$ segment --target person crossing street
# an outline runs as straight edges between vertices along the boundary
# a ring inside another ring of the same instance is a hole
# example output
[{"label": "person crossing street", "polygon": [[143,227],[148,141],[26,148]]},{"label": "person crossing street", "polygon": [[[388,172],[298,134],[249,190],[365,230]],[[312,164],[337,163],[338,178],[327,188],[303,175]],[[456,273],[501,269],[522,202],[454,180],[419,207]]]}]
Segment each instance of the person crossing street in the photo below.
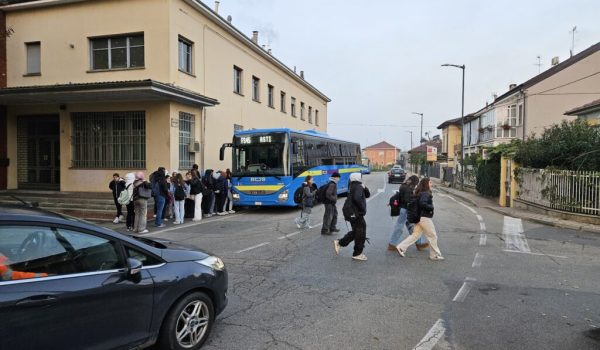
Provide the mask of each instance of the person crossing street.
[{"label": "person crossing street", "polygon": [[338,213],[336,205],[337,201],[337,185],[340,179],[340,175],[338,172],[334,172],[330,178],[328,184],[323,186],[327,186],[324,194],[323,202],[325,209],[321,234],[326,235],[330,235],[336,233],[340,231],[337,227],[337,223]]},{"label": "person crossing street", "polygon": [[366,261],[367,257],[363,252],[364,246],[366,239],[366,222],[364,218],[367,212],[367,206],[366,199],[370,197],[370,190],[361,182],[361,173],[351,173],[350,178],[349,192],[343,209],[344,219],[348,220],[351,225],[351,230],[342,239],[333,241],[335,252],[339,256],[340,249],[347,246],[354,240],[354,249],[352,259],[359,261]]}]

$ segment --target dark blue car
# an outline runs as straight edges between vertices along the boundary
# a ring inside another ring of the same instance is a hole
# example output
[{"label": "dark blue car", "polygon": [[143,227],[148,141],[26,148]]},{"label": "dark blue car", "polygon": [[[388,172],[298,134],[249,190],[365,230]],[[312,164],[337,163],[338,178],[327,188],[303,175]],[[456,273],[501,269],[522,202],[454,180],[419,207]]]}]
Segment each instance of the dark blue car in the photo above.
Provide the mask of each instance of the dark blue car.
[{"label": "dark blue car", "polygon": [[90,223],[34,208],[0,205],[0,349],[119,349],[142,348],[156,343],[159,349],[199,349],[208,337],[217,315],[222,312],[227,303],[228,276],[221,259],[210,254],[164,241],[123,235]]}]

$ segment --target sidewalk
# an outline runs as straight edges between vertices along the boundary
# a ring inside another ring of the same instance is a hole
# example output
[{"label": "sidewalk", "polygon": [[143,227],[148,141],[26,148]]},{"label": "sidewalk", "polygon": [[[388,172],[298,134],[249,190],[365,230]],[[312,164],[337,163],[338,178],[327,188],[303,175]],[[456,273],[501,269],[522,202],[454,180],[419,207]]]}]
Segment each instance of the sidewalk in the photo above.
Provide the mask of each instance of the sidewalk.
[{"label": "sidewalk", "polygon": [[431,180],[437,190],[444,192],[468,203],[476,207],[485,208],[499,213],[503,215],[519,218],[533,222],[567,229],[584,231],[589,232],[600,233],[600,226],[591,224],[587,224],[569,220],[565,220],[531,212],[507,207],[502,207],[494,200],[466,191],[461,191],[457,189],[448,187],[442,183],[440,179],[431,178]]}]

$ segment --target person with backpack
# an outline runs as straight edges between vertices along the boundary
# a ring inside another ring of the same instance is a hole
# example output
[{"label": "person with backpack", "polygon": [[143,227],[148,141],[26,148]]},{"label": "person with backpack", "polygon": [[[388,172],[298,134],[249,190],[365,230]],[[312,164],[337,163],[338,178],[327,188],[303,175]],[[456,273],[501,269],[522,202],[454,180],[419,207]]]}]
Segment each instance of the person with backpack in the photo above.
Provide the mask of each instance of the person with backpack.
[{"label": "person with backpack", "polygon": [[337,227],[337,221],[338,213],[336,205],[337,201],[337,185],[340,179],[340,175],[338,172],[334,172],[330,178],[327,184],[318,189],[317,197],[324,205],[325,209],[322,227],[321,234],[326,235],[330,235],[340,231]]},{"label": "person with backpack", "polygon": [[135,180],[133,184],[133,193],[134,211],[135,215],[134,219],[133,232],[139,234],[149,233],[146,227],[147,223],[147,202],[152,196],[152,185],[144,180],[144,173],[140,171],[135,174]]},{"label": "person with backpack", "polygon": [[204,186],[204,190],[202,198],[202,209],[205,217],[210,217],[214,215],[214,209],[213,211],[214,203],[214,188],[213,169],[207,169],[202,179]]},{"label": "person with backpack", "polygon": [[350,183],[348,195],[342,209],[345,220],[349,221],[351,225],[351,229],[342,239],[333,241],[334,249],[337,256],[341,248],[347,246],[354,240],[354,249],[352,259],[359,261],[366,261],[368,257],[363,253],[364,245],[366,238],[366,222],[364,218],[367,212],[367,206],[366,199],[370,197],[370,191],[361,181],[361,173],[352,173],[350,176]]},{"label": "person with backpack", "polygon": [[[164,167],[158,167],[158,169],[150,175],[149,179],[151,186],[153,190],[152,197],[155,197],[154,190],[156,180],[155,180],[158,175],[158,174],[162,174],[163,177],[166,171]],[[156,217],[157,211],[157,201],[155,198],[154,202],[153,211],[153,216]]]},{"label": "person with backpack", "polygon": [[123,205],[125,205],[127,210],[126,219],[126,225],[127,231],[132,231],[134,226],[135,215],[133,197],[133,193],[135,177],[134,173],[127,173],[125,177],[125,189],[121,192],[121,196],[119,198],[119,202]]},{"label": "person with backpack", "polygon": [[192,201],[193,199],[192,221],[201,221],[203,216],[202,204],[203,200],[203,193],[206,189],[204,185],[198,169],[193,167],[192,170],[186,174],[187,180],[190,187],[190,196]]},{"label": "person with backpack", "polygon": [[404,257],[408,247],[414,243],[424,234],[429,242],[431,248],[430,253],[430,259],[438,261],[445,259],[441,253],[437,243],[437,234],[432,219],[434,212],[433,199],[430,182],[430,178],[422,178],[415,190],[415,200],[409,202],[408,209],[408,222],[416,223],[412,234],[404,240],[397,246],[397,250],[400,256]]},{"label": "person with backpack", "polygon": [[118,201],[119,196],[121,192],[125,189],[125,181],[120,177],[118,173],[113,173],[113,179],[108,186],[112,193],[113,198],[116,209],[116,215],[114,221],[112,222],[116,224],[124,220],[122,209],[122,205]]},{"label": "person with backpack", "polygon": [[309,174],[305,179],[301,186],[301,213],[300,217],[297,217],[294,221],[298,229],[310,229],[310,217],[314,203],[316,192],[315,188],[313,186],[313,177]]},{"label": "person with backpack", "polygon": [[[400,242],[401,235],[405,230],[410,232],[407,221],[407,207],[415,188],[419,182],[418,176],[412,175],[401,185],[398,193],[391,198],[397,200],[397,205],[399,209],[398,218],[388,241],[388,251],[397,251],[396,247]],[[430,245],[421,238],[415,243],[419,251],[426,248]],[[390,206],[394,206],[394,201],[390,200]]]},{"label": "person with backpack", "polygon": [[152,189],[156,203],[156,211],[155,226],[161,228],[166,226],[163,222],[163,218],[164,210],[166,202],[168,195],[168,187],[166,179],[166,173],[158,171],[154,173],[154,178],[153,176],[154,183]]},{"label": "person with backpack", "polygon": [[174,180],[172,182],[173,187],[174,205],[175,220],[174,223],[176,225],[183,224],[185,215],[185,199],[189,194],[190,188],[184,180],[182,175],[179,173],[177,173]]},{"label": "person with backpack", "polygon": [[220,169],[213,174],[213,178],[215,179],[215,206],[214,211],[215,209],[217,215],[221,216],[229,214],[228,212],[224,210],[226,198],[227,198],[227,181]]},{"label": "person with backpack", "polygon": [[228,167],[225,172],[225,176],[227,188],[226,199],[224,211],[228,212],[230,214],[234,214],[236,210],[233,210],[233,202],[232,181],[232,175],[231,171]]}]

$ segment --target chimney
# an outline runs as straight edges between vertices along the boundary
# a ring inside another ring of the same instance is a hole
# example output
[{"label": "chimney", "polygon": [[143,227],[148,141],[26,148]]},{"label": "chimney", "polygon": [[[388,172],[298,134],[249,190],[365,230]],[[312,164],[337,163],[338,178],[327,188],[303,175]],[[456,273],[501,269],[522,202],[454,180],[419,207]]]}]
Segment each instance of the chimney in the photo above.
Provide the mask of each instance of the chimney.
[{"label": "chimney", "polygon": [[294,73],[296,73],[296,66],[294,66],[293,69]]},{"label": "chimney", "polygon": [[256,44],[258,44],[258,31],[253,31],[252,34],[252,39],[250,40]]},{"label": "chimney", "polygon": [[498,97],[498,95],[494,93],[493,96],[494,102]]},{"label": "chimney", "polygon": [[304,78],[304,72],[302,69],[300,72],[300,76],[303,80]]},{"label": "chimney", "polygon": [[231,25],[232,21],[232,16],[230,15],[227,16],[227,20]]},{"label": "chimney", "polygon": [[513,90],[512,89],[516,88],[517,85],[515,84],[510,84],[509,86],[509,90]]},{"label": "chimney", "polygon": [[269,53],[267,54],[272,55],[272,51],[269,47],[268,52]]},{"label": "chimney", "polygon": [[220,2],[218,1],[214,1],[214,12],[218,14],[219,10],[219,6]]},{"label": "chimney", "polygon": [[554,66],[558,65],[560,63],[559,61],[559,57],[557,56],[555,57],[553,57],[551,61],[551,65]]}]

